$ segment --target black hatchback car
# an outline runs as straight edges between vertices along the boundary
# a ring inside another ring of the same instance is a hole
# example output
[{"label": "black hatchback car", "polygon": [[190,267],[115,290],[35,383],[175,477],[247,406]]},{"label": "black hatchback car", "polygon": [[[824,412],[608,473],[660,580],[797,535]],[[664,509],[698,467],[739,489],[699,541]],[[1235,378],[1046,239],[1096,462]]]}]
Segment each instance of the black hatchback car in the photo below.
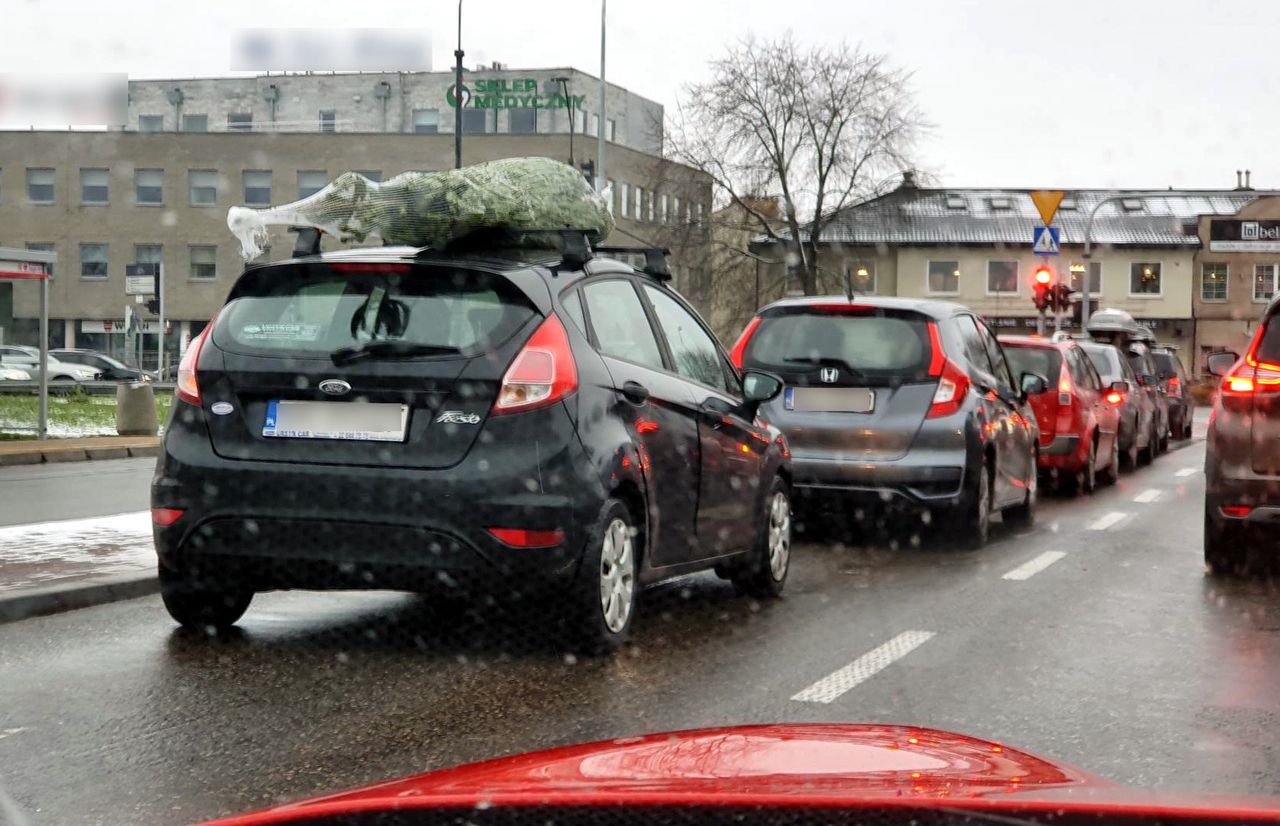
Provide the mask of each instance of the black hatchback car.
[{"label": "black hatchback car", "polygon": [[745,329],[732,353],[738,366],[773,371],[787,382],[782,396],[762,406],[761,416],[784,431],[791,449],[797,496],[828,498],[834,496],[867,509],[930,514],[948,537],[973,548],[986,542],[991,515],[1002,511],[1007,522],[1031,522],[1036,504],[1039,429],[1027,395],[1045,391],[1046,378],[1029,373],[1015,377],[997,339],[985,323],[964,306],[936,301],[873,297],[819,297],[782,300],[761,310]]},{"label": "black hatchback car", "polygon": [[585,648],[607,651],[626,637],[638,588],[648,582],[711,567],[747,592],[768,597],[782,592],[790,562],[790,467],[782,434],[756,420],[756,407],[781,391],[779,378],[757,371],[740,375],[700,318],[663,279],[593,254],[490,249],[448,255],[401,246],[306,256],[245,269],[220,313],[191,344],[180,367],[176,396],[151,491],[162,595],[170,614],[183,625],[220,627],[236,623],[256,592],[282,588],[431,590],[453,586],[488,589],[490,594],[549,593]]}]

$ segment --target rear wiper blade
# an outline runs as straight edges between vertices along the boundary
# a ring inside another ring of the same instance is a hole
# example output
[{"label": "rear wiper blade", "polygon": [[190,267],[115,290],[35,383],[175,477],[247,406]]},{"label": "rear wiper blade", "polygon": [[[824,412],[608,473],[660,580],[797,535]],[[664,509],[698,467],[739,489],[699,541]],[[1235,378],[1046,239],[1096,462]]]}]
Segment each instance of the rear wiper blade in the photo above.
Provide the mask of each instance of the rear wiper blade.
[{"label": "rear wiper blade", "polygon": [[420,344],[398,340],[367,341],[364,345],[340,348],[330,353],[330,357],[335,366],[339,366],[366,359],[399,359],[425,356],[457,354],[461,352],[458,348],[449,346]]},{"label": "rear wiper blade", "polygon": [[848,363],[842,359],[834,357],[799,356],[783,358],[784,362],[792,364],[803,364],[841,368],[858,377],[866,378],[864,371]]}]

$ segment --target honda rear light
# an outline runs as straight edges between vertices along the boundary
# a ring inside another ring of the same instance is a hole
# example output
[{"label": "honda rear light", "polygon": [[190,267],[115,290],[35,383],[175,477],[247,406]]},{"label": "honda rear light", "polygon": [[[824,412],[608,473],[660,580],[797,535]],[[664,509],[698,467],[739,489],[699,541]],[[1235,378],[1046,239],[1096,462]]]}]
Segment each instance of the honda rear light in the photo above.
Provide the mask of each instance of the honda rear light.
[{"label": "honda rear light", "polygon": [[1105,401],[1114,405],[1119,405],[1123,403],[1124,399],[1123,394],[1116,390],[1109,390],[1104,397]]},{"label": "honda rear light", "polygon": [[1182,394],[1180,379],[1176,376],[1169,379],[1167,385],[1167,394],[1172,397],[1177,398],[1181,398]]},{"label": "honda rear light", "polygon": [[931,419],[950,415],[958,411],[962,405],[970,385],[970,380],[966,372],[945,356],[936,323],[929,322],[929,332],[932,351],[929,375],[938,379],[938,384],[926,417]]},{"label": "honda rear light", "polygon": [[175,388],[177,399],[197,406],[201,406],[201,396],[198,383],[197,368],[203,345],[212,332],[217,320],[216,314],[198,335],[191,341],[181,359],[176,379]]},{"label": "honda rear light", "polygon": [[564,326],[555,314],[547,316],[513,361],[503,377],[500,389],[492,410],[492,415],[501,415],[544,407],[566,398],[578,389],[576,365]]},{"label": "honda rear light", "polygon": [[1064,361],[1063,365],[1060,369],[1060,375],[1058,385],[1058,405],[1061,407],[1070,407],[1072,403],[1073,386],[1068,368]]},{"label": "honda rear light", "polygon": [[746,348],[755,332],[761,323],[761,317],[755,316],[751,320],[741,334],[731,351],[730,355],[730,359],[734,366],[741,370],[743,364],[743,358]]}]

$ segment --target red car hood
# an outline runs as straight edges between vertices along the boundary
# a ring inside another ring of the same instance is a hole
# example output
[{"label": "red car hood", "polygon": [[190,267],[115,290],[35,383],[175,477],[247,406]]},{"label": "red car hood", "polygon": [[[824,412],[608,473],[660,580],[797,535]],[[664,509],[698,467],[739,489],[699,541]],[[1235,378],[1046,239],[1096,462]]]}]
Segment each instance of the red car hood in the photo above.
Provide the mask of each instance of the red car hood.
[{"label": "red car hood", "polygon": [[423,774],[212,822],[205,826],[260,826],[337,813],[433,807],[644,805],[747,805],[797,807],[898,806],[1034,810],[1044,803],[1047,811],[1129,812],[1136,814],[1198,814],[1249,819],[1276,819],[1280,808],[1275,801],[1162,795],[1126,789],[1084,771],[1004,745],[938,730],[888,725],[796,724],[731,727],[656,734],[540,751]]}]

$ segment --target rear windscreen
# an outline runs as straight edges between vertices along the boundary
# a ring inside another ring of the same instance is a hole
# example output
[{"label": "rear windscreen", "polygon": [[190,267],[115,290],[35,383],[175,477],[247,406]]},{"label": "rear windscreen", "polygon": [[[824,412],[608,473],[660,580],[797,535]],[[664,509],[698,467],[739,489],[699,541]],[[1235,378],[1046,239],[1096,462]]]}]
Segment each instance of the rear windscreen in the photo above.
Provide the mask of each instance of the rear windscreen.
[{"label": "rear windscreen", "polygon": [[871,377],[923,377],[927,375],[931,352],[927,319],[913,314],[892,315],[877,313],[856,314],[836,313],[793,312],[764,317],[744,354],[744,366],[756,366],[785,373],[809,368],[826,360],[836,360]]},{"label": "rear windscreen", "polygon": [[1115,352],[1109,353],[1100,349],[1082,348],[1101,377],[1110,381],[1123,380],[1122,371],[1115,357]]},{"label": "rear windscreen", "polygon": [[215,339],[220,346],[233,350],[325,353],[374,341],[392,341],[475,354],[501,344],[536,313],[520,293],[500,276],[465,270],[403,266],[378,270],[374,264],[368,268],[349,272],[314,266],[260,271],[236,287],[236,294],[220,318]]},{"label": "rear windscreen", "polygon": [[1024,373],[1032,373],[1040,376],[1052,385],[1059,379],[1062,360],[1060,352],[1056,348],[1028,347],[1004,344],[1004,352],[1015,376],[1020,376]]},{"label": "rear windscreen", "polygon": [[1176,357],[1170,353],[1165,353],[1157,352],[1152,354],[1156,365],[1161,375],[1167,376],[1176,375],[1178,366]]}]

